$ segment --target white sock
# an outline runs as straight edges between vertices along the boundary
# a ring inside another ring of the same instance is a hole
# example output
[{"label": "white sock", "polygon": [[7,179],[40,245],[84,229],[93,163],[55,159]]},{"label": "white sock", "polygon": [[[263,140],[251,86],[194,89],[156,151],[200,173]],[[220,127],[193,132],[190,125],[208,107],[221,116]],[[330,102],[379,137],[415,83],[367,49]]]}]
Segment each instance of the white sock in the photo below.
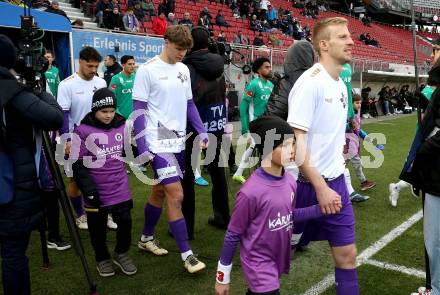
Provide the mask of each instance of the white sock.
[{"label": "white sock", "polygon": [[194,172],[194,179],[196,179],[202,176],[201,175],[201,174],[199,169],[197,167]]},{"label": "white sock", "polygon": [[354,191],[354,190],[351,183],[351,178],[350,174],[349,169],[346,168],[344,172],[345,180],[347,188],[349,195],[351,195]]},{"label": "white sock", "polygon": [[254,147],[251,146],[244,152],[240,162],[239,166],[234,174],[234,176],[242,176],[243,172],[246,167],[253,152],[254,148]]},{"label": "white sock", "polygon": [[145,242],[154,240],[154,236],[149,236],[142,234],[141,237],[141,242]]},{"label": "white sock", "polygon": [[410,184],[402,180],[401,180],[397,183],[396,184],[396,188],[399,193],[401,190],[410,186]]},{"label": "white sock", "polygon": [[186,260],[190,255],[194,255],[193,254],[192,250],[189,250],[183,253],[181,253],[181,257],[183,261],[187,261]]}]

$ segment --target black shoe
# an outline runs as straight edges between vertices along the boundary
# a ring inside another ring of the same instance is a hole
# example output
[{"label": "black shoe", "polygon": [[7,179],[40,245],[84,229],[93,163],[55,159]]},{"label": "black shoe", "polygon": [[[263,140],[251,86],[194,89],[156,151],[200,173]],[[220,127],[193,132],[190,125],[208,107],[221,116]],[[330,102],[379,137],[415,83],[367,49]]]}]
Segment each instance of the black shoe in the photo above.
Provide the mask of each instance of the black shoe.
[{"label": "black shoe", "polygon": [[55,249],[61,251],[66,250],[71,248],[71,244],[65,241],[60,238],[57,239],[48,239],[47,244],[47,248],[50,249]]},{"label": "black shoe", "polygon": [[208,224],[212,226],[216,227],[220,229],[226,230],[227,228],[227,224],[224,223],[226,222],[220,221],[218,220],[213,217],[209,217],[208,220]]}]

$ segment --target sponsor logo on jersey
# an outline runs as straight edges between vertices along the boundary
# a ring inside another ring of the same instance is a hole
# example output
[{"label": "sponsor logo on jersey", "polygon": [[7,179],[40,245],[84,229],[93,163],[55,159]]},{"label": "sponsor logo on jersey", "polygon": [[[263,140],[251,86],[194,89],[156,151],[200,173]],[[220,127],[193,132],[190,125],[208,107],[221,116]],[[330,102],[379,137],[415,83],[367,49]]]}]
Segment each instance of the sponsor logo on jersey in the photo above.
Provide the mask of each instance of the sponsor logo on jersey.
[{"label": "sponsor logo on jersey", "polygon": [[268,226],[270,231],[277,231],[283,229],[287,231],[292,228],[293,224],[292,218],[292,214],[290,211],[288,214],[282,215],[279,211],[277,215],[274,219],[269,218],[268,222]]},{"label": "sponsor logo on jersey", "polygon": [[116,133],[115,136],[115,140],[120,142],[121,140],[122,142],[123,137],[121,133]]},{"label": "sponsor logo on jersey", "polygon": [[249,97],[252,97],[253,96],[253,92],[250,90],[248,90],[246,95]]},{"label": "sponsor logo on jersey", "polygon": [[318,68],[314,70],[310,75],[310,77],[314,77],[315,76],[322,71],[320,70],[322,69]]},{"label": "sponsor logo on jersey", "polygon": [[111,87],[112,89],[116,89],[117,87],[117,85],[116,84],[112,84]]},{"label": "sponsor logo on jersey", "polygon": [[177,78],[181,80],[182,84],[189,79],[188,78],[185,74],[184,74],[180,72],[179,73]]}]

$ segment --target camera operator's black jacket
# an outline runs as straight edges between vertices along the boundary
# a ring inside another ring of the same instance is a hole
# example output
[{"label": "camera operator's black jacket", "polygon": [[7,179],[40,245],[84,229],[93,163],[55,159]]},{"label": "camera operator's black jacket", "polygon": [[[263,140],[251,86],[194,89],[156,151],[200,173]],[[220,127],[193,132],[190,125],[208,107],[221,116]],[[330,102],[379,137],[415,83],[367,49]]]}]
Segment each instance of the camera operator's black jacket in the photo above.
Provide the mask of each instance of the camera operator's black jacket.
[{"label": "camera operator's black jacket", "polygon": [[284,69],[284,78],[278,80],[274,80],[274,87],[268,101],[264,115],[271,116],[276,116],[286,120],[288,115],[288,100],[289,94],[295,83],[306,70],[313,66],[314,62],[314,53],[313,48],[308,41],[297,41],[294,46],[289,47],[286,58],[283,65]]},{"label": "camera operator's black jacket", "polygon": [[14,194],[13,199],[10,203],[0,206],[0,235],[12,235],[27,232],[36,228],[41,223],[42,209],[34,155],[36,150],[34,135],[34,128],[45,130],[58,130],[63,125],[63,113],[61,108],[53,97],[46,93],[38,97],[28,90],[24,85],[20,84],[6,68],[0,67],[0,86],[1,92],[0,96],[1,102],[4,107],[6,131],[5,139],[6,151],[12,159],[14,176]]},{"label": "camera operator's black jacket", "polygon": [[420,130],[422,142],[416,153],[412,168],[408,171],[403,171],[400,178],[412,184],[416,188],[420,189],[425,192],[440,197],[440,86],[440,62],[438,62],[429,73],[428,83],[431,81],[436,82],[431,85],[439,85],[433,94],[422,121]]},{"label": "camera operator's black jacket", "polygon": [[[225,89],[224,68],[224,60],[220,55],[209,52],[208,49],[202,49],[188,55],[182,62],[188,66],[190,71],[193,100],[199,112],[202,121],[205,125],[208,132],[217,135],[223,134],[224,127],[222,123],[226,123]],[[189,131],[195,131],[190,129],[192,124],[187,124]]]},{"label": "camera operator's black jacket", "polygon": [[108,67],[104,73],[104,80],[105,80],[107,84],[107,88],[110,84],[111,80],[113,76],[119,73],[123,70],[122,66],[117,62],[115,62],[112,66]]}]

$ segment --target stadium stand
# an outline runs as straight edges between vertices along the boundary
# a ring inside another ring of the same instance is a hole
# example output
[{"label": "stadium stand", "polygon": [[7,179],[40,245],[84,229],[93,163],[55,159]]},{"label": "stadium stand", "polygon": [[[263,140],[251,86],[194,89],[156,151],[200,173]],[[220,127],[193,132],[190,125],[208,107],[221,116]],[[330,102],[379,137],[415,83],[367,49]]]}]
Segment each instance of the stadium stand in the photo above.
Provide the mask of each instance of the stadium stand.
[{"label": "stadium stand", "polygon": [[[359,19],[334,11],[320,12],[316,19],[303,16],[300,9],[292,7],[292,2],[285,0],[272,0],[271,3],[277,10],[280,8],[291,11],[293,16],[298,20],[303,27],[307,26],[313,28],[315,22],[322,18],[340,16],[347,18],[349,21],[349,28],[352,34],[355,45],[353,52],[354,57],[359,60],[378,62],[404,64],[413,64],[412,33],[402,28],[374,22],[369,26],[365,26]],[[203,0],[196,2],[188,0],[176,0],[175,7],[175,17],[180,21],[183,17],[184,12],[189,12],[194,25],[198,23],[199,15],[203,8],[206,6],[214,17],[221,8],[225,15],[225,20],[232,26],[228,28],[216,26],[213,21],[213,32],[216,37],[221,30],[228,43],[231,42],[239,29],[249,40],[249,44],[253,43],[255,36],[260,33],[250,30],[249,19],[240,19],[234,18],[232,10],[225,4]],[[271,46],[280,49],[285,49],[291,45],[294,41],[290,36],[286,36],[278,32],[274,33],[276,39],[281,41],[281,46]],[[358,39],[360,35],[368,33],[379,42],[380,47],[366,45]],[[152,33],[152,21],[143,21],[141,33]],[[421,51],[418,56],[418,61],[421,66],[429,57],[426,52]],[[431,46],[428,42],[422,38],[417,38],[417,47],[424,47]],[[128,0],[120,0],[119,3],[123,13],[128,8]],[[273,59],[282,61],[283,57],[283,53],[274,52]],[[268,45],[269,36],[269,32],[263,32],[263,42]],[[391,6],[397,1],[385,0],[381,0],[381,4],[386,3]],[[153,0],[154,5],[157,9],[161,0]],[[420,33],[421,36],[435,38],[428,33]],[[246,47],[239,49],[245,55],[248,53]],[[259,55],[268,55],[267,51],[262,50]],[[425,3],[425,1],[418,0],[417,3]]]}]

